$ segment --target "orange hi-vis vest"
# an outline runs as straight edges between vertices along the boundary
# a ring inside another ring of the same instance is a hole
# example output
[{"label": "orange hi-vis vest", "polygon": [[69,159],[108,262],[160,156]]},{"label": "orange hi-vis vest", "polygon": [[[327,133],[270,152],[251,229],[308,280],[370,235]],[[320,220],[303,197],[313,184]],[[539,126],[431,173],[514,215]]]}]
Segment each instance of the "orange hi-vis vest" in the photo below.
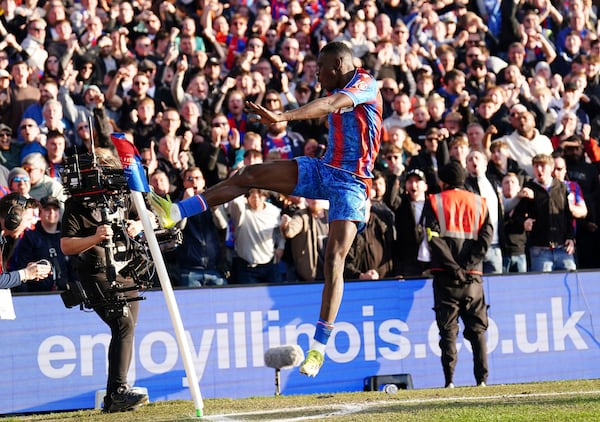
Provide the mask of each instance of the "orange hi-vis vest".
[{"label": "orange hi-vis vest", "polygon": [[484,223],[487,212],[487,207],[484,200],[481,196],[465,190],[455,189],[451,190],[446,190],[434,195],[430,195],[431,204],[440,225],[440,229],[439,236],[460,239],[465,239],[477,240],[478,234]]}]

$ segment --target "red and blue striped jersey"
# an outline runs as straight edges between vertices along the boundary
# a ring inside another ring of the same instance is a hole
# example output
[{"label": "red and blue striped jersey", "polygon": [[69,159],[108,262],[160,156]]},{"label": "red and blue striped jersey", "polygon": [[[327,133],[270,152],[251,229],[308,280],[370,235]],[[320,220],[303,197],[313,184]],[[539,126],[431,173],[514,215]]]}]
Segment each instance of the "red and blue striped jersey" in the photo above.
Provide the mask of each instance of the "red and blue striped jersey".
[{"label": "red and blue striped jersey", "polygon": [[339,92],[349,96],[355,105],[351,108],[343,109],[334,112],[329,115],[329,133],[328,146],[323,159],[325,163],[364,178],[373,178],[372,171],[380,146],[380,141],[382,126],[382,99],[375,78],[362,69],[357,69],[351,81],[343,88],[332,93]]}]

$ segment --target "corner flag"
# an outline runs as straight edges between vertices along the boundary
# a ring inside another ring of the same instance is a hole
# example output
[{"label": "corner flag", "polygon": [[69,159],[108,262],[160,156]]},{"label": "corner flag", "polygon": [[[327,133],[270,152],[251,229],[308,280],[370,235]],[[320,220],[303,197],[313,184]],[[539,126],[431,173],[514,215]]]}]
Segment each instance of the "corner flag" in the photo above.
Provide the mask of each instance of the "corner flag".
[{"label": "corner flag", "polygon": [[130,189],[134,191],[143,192],[149,192],[150,188],[148,184],[144,169],[141,162],[141,157],[135,146],[129,141],[125,137],[124,133],[111,133],[111,139],[117,150]]}]

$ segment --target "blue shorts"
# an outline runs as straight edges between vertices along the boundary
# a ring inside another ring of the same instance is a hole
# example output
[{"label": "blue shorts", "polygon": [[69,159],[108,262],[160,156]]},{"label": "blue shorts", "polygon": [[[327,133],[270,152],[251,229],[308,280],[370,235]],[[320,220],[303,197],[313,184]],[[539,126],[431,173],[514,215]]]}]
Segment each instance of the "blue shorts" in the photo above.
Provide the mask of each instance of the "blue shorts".
[{"label": "blue shorts", "polygon": [[329,213],[329,221],[344,220],[357,222],[360,230],[366,221],[366,205],[367,193],[369,186],[365,180],[351,173],[324,164],[322,160],[310,157],[303,156],[295,158],[298,166],[298,182],[291,195],[314,199],[328,199],[330,204]]}]

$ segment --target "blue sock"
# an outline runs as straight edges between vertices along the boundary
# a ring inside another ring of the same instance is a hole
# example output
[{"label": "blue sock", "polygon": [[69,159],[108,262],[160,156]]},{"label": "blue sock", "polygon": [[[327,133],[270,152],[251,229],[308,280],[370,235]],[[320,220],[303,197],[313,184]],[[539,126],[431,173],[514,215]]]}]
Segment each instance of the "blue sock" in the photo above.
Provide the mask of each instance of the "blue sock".
[{"label": "blue sock", "polygon": [[181,201],[177,203],[182,218],[189,217],[204,212],[208,209],[208,205],[203,195],[199,194],[196,195]]},{"label": "blue sock", "polygon": [[314,340],[324,345],[326,345],[333,330],[334,326],[328,322],[320,318],[316,325],[315,335],[314,336]]}]

